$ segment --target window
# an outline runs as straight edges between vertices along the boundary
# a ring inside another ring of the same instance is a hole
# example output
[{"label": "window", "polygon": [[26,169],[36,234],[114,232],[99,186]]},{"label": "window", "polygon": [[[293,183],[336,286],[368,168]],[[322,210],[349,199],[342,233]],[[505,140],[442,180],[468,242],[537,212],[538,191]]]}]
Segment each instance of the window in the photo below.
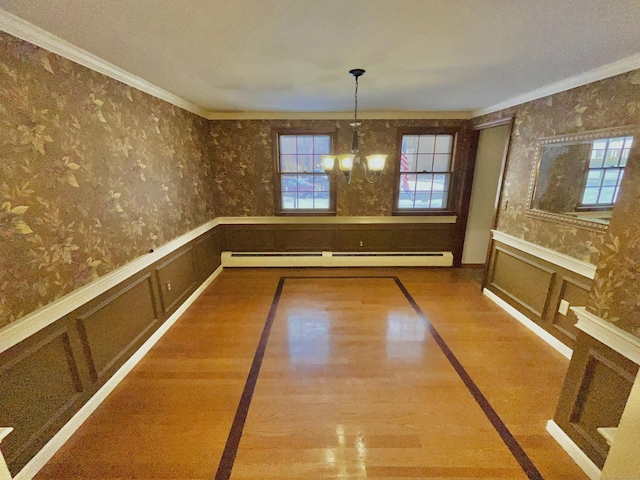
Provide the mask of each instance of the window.
[{"label": "window", "polygon": [[401,134],[400,160],[395,192],[396,201],[394,207],[396,212],[411,211],[425,211],[446,210],[450,202],[453,167],[453,156],[455,137],[454,133],[434,133],[432,134]]},{"label": "window", "polygon": [[335,197],[332,184],[322,168],[321,155],[331,154],[333,142],[333,133],[318,133],[314,132],[294,133],[283,131],[276,134],[275,140],[277,148],[276,157],[276,206],[279,213],[303,213],[307,214],[335,212]]},{"label": "window", "polygon": [[586,173],[585,185],[580,208],[584,210],[595,209],[602,207],[610,207],[616,202],[625,168],[633,140],[632,136],[621,137],[595,140],[592,145],[589,166]]}]

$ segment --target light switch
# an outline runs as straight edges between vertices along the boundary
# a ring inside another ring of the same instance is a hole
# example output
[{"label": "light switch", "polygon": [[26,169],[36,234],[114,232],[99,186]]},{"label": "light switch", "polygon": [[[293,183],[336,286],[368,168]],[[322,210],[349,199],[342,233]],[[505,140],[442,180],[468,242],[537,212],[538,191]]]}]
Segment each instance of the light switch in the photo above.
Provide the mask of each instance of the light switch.
[{"label": "light switch", "polygon": [[558,310],[561,314],[566,316],[567,315],[570,304],[566,300],[562,299],[560,302],[560,304]]}]

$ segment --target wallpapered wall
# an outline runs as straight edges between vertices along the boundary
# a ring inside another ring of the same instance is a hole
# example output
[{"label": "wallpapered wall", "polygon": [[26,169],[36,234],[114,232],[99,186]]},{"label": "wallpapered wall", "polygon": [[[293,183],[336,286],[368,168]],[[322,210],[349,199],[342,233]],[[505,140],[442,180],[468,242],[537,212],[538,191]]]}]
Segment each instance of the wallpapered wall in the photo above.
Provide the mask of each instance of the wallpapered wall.
[{"label": "wallpapered wall", "polygon": [[[290,128],[305,129],[337,129],[336,152],[348,153],[351,145],[352,131],[348,121],[304,120],[286,121],[264,120],[248,120],[244,121],[219,121],[211,123],[212,154],[215,159],[213,174],[216,196],[216,216],[269,216],[275,214],[274,195],[274,160],[272,154],[272,129]],[[402,127],[467,127],[467,120],[365,120],[361,128],[360,154],[379,153],[388,154],[387,164],[379,182],[373,185],[364,181],[361,170],[357,170],[353,175],[352,184],[337,183],[337,214],[348,216],[378,216],[391,214],[393,197],[394,173],[398,160],[396,156],[397,128]],[[459,148],[466,153],[468,149],[468,136],[464,132],[460,139]]]},{"label": "wallpapered wall", "polygon": [[147,251],[195,228],[213,218],[212,167],[210,163],[208,121],[116,81],[8,35],[0,32],[0,141],[2,146],[0,166],[0,327],[134,259]]},{"label": "wallpapered wall", "polygon": [[[501,208],[498,220],[498,230],[591,263],[597,263],[605,234],[576,227],[570,227],[551,222],[525,216],[525,211],[529,180],[533,166],[536,140],[543,137],[640,123],[640,69],[631,72],[586,85],[473,119],[474,125],[510,115],[514,116],[514,128],[511,140]],[[622,198],[631,193],[622,189]]]},{"label": "wallpapered wall", "polygon": [[[590,298],[588,309],[602,318],[613,322],[619,327],[640,337],[640,223],[638,219],[640,215],[640,148],[635,148],[626,168],[622,186],[623,194],[616,204],[604,241]],[[640,127],[635,134],[635,139],[640,139]]]}]

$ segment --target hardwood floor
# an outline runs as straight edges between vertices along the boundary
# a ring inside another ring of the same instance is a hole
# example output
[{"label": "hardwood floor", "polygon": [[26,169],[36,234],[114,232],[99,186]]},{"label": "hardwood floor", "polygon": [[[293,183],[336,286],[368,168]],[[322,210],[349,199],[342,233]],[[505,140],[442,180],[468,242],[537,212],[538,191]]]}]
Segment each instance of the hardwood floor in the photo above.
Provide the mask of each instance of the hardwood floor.
[{"label": "hardwood floor", "polygon": [[169,331],[35,478],[42,479],[318,479],[322,478],[431,479],[493,479],[504,478],[587,479],[583,473],[545,431],[545,424],[553,415],[569,361],[481,295],[478,287],[462,269],[227,269]]}]

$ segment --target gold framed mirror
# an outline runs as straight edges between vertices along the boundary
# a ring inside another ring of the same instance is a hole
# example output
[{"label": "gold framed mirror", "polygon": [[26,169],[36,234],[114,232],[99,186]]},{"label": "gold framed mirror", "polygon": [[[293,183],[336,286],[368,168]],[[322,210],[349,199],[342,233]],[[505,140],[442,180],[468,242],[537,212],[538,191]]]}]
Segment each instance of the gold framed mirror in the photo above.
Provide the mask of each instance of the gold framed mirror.
[{"label": "gold framed mirror", "polygon": [[560,223],[600,231],[606,231],[613,207],[618,196],[627,160],[631,150],[635,145],[633,136],[637,126],[624,126],[599,130],[541,138],[537,143],[531,178],[529,184],[526,215]]}]

